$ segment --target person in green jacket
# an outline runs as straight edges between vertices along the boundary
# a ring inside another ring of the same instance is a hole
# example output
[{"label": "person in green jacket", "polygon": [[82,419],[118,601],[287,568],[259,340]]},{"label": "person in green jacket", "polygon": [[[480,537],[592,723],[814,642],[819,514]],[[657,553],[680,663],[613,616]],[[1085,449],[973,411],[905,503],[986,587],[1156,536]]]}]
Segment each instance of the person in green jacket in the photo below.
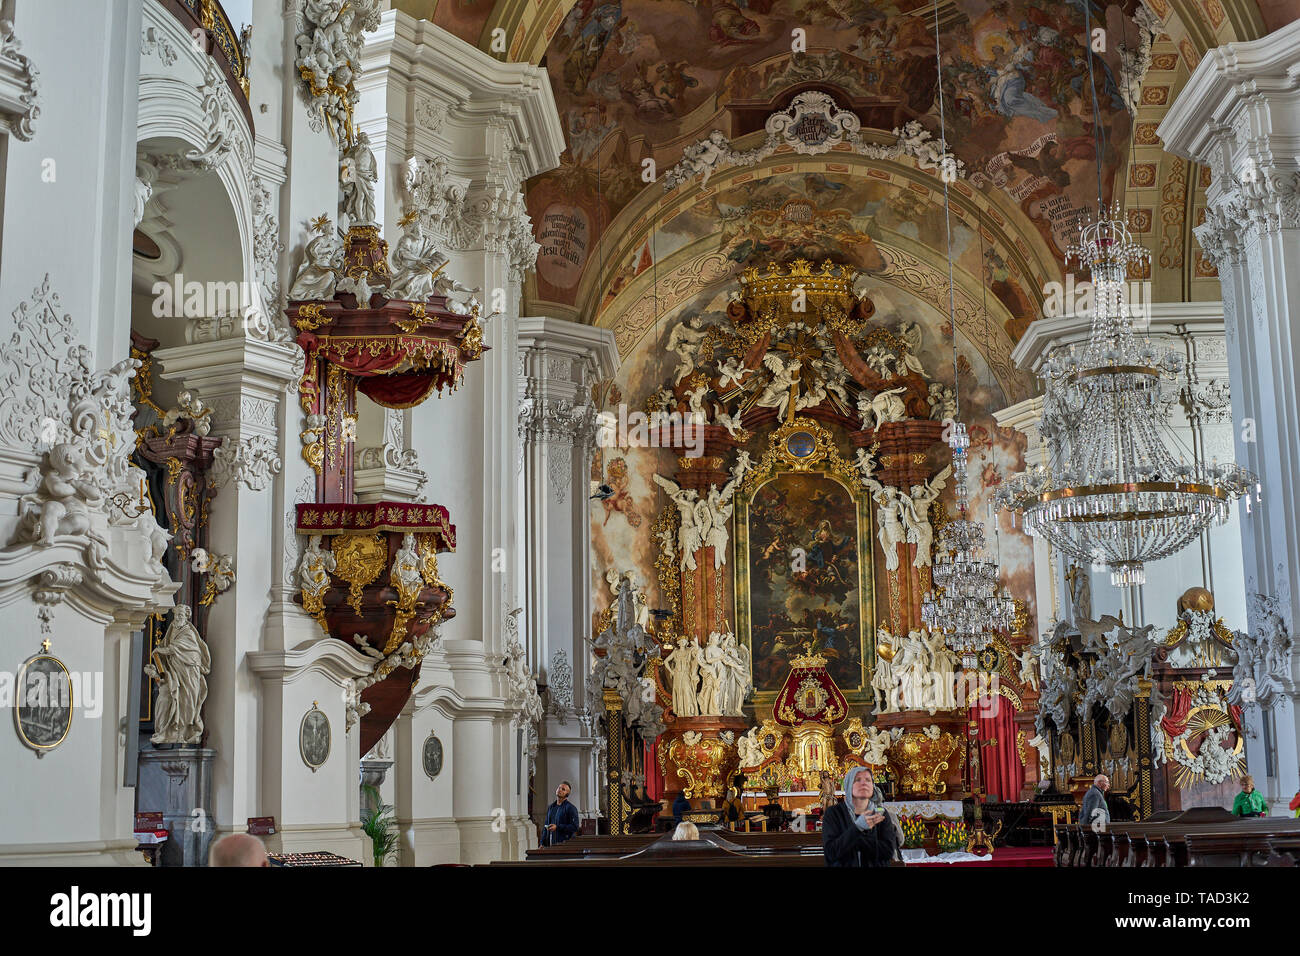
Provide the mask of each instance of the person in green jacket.
[{"label": "person in green jacket", "polygon": [[1242,791],[1236,795],[1232,811],[1234,815],[1245,817],[1267,816],[1267,808],[1264,798],[1256,791],[1253,776],[1247,775],[1242,779]]}]

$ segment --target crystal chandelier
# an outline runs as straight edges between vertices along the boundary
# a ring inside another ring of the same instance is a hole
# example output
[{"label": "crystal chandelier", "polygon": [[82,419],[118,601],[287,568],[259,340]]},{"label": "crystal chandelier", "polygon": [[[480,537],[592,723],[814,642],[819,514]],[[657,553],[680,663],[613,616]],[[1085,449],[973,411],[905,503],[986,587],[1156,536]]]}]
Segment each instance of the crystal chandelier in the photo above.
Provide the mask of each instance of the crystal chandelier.
[{"label": "crystal chandelier", "polygon": [[1256,476],[1232,463],[1176,462],[1156,427],[1168,429],[1161,401],[1161,381],[1175,378],[1182,366],[1182,357],[1135,335],[1124,282],[1130,265],[1148,261],[1149,252],[1134,242],[1116,204],[1108,217],[1085,223],[1066,257],[1091,267],[1094,294],[1091,330],[1087,344],[1052,354],[1039,372],[1045,383],[1042,429],[1050,461],[1009,478],[996,490],[995,504],[1022,515],[1025,529],[1073,559],[1108,566],[1114,586],[1130,586],[1145,583],[1144,564],[1176,553],[1195,541],[1203,530],[1228,518],[1232,501],[1260,488]]},{"label": "crystal chandelier", "polygon": [[921,617],[930,630],[944,634],[947,645],[961,657],[963,669],[974,669],[977,664],[977,653],[989,645],[994,631],[1010,629],[1015,611],[1014,601],[1005,587],[998,589],[999,565],[986,556],[984,526],[969,519],[969,500],[967,486],[967,453],[969,438],[964,423],[953,422],[949,442],[952,452],[957,517],[944,524],[938,534],[938,547],[932,568],[933,583],[942,592],[937,598],[929,592],[922,603]]}]

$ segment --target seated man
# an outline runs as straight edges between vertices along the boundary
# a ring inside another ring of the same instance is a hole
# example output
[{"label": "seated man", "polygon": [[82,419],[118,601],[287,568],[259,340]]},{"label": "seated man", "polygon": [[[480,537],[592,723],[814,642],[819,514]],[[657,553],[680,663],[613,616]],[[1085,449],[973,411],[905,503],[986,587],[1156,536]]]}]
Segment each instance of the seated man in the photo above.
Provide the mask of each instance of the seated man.
[{"label": "seated man", "polygon": [[764,791],[769,803],[760,807],[760,811],[765,815],[768,821],[768,831],[775,831],[783,828],[787,820],[788,815],[778,800],[779,790],[774,787]]}]

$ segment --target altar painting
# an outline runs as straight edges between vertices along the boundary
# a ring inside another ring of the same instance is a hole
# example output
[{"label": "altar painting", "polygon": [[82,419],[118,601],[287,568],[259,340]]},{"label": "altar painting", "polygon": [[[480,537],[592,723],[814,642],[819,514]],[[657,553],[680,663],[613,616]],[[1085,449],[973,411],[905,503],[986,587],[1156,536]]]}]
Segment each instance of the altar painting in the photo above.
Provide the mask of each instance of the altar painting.
[{"label": "altar painting", "polygon": [[749,641],[756,695],[771,697],[781,688],[792,658],[804,654],[806,644],[827,660],[827,670],[846,694],[863,693],[871,647],[865,622],[873,620],[870,512],[839,480],[819,471],[780,473],[758,487],[750,497],[737,503],[736,610],[739,636]]}]

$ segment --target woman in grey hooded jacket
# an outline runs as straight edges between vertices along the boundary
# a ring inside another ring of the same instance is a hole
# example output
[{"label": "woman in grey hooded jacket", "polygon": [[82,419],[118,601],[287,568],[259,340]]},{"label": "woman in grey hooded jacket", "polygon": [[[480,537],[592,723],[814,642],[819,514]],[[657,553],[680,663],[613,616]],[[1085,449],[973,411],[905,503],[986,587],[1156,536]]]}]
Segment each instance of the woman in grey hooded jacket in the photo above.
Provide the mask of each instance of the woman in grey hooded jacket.
[{"label": "woman in grey hooded jacket", "polygon": [[823,847],[827,866],[860,867],[887,867],[896,855],[898,843],[895,827],[874,786],[874,780],[870,770],[864,767],[853,767],[847,773],[844,782],[844,799],[826,811],[823,821]]}]

